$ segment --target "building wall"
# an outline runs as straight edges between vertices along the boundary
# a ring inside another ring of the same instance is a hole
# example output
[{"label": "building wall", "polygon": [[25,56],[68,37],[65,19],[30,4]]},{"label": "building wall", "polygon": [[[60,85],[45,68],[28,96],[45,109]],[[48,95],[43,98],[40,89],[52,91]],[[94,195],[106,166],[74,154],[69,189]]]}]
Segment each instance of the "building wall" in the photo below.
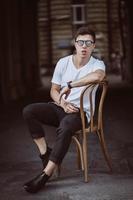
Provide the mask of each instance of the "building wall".
[{"label": "building wall", "polygon": [[[48,6],[45,0],[40,0],[39,4],[38,4],[40,8],[39,11],[40,12],[39,17],[39,21],[41,21],[41,23],[39,22],[40,41],[39,46],[39,52],[40,64],[46,66],[44,65],[49,63],[47,58],[50,53],[52,54],[52,64],[54,65],[60,57],[64,56],[70,53],[71,51],[70,45],[71,45],[72,38],[73,32],[75,29],[75,25],[73,25],[72,18],[72,1],[70,0],[51,0],[50,7],[50,20],[46,17],[47,13],[47,6]],[[106,63],[107,62],[109,61],[109,45],[108,18],[108,11],[107,0],[87,0],[85,1],[86,13],[86,25],[92,29],[96,32],[97,42],[96,44],[95,55],[99,57],[104,59]],[[46,29],[46,24],[51,26],[50,31],[51,29],[51,38],[52,42],[51,46],[52,46],[51,52],[48,52],[47,44],[48,45],[47,39],[48,37]],[[47,18],[47,19],[45,22],[44,20],[40,18]]]},{"label": "building wall", "polygon": [[48,65],[49,61],[48,56],[49,47],[48,34],[49,34],[48,32],[48,28],[49,24],[48,15],[47,2],[43,0],[40,0],[38,4],[38,9],[37,7],[38,15],[37,13],[38,19],[38,49],[39,65],[41,66],[45,64],[46,65]]},{"label": "building wall", "polygon": [[[122,78],[125,74],[130,74],[125,66],[130,58],[128,58],[130,53],[126,47],[124,49],[124,45],[129,38],[127,34],[129,32],[128,27],[128,16],[123,19],[120,19],[120,11],[122,15],[127,15],[125,6],[121,12],[120,5],[120,1],[123,6],[124,0],[85,0],[80,2],[85,4],[85,12],[86,20],[84,24],[79,24],[77,25],[73,23],[72,0],[50,0],[52,1],[45,0],[41,0],[37,3],[39,8],[38,13],[39,18],[38,19],[39,41],[38,48],[39,46],[39,65],[47,68],[48,69],[55,65],[59,58],[66,55],[72,53],[72,37],[76,29],[80,26],[85,25],[92,29],[96,32],[96,47],[94,51],[94,57],[102,58],[107,65],[108,72],[113,72],[122,73]],[[126,58],[123,57],[126,56]]]},{"label": "building wall", "polygon": [[96,34],[96,39],[97,39],[96,43],[96,47],[95,52],[96,50],[96,56],[97,54],[106,61],[108,61],[109,54],[108,47],[109,49],[108,44],[109,37],[108,34],[108,15],[107,0],[88,0],[86,1],[87,7],[87,20],[88,26],[94,30],[95,30]]},{"label": "building wall", "polygon": [[[49,1],[41,0],[40,0],[38,4],[38,20],[39,40],[39,62],[40,66],[47,66],[51,60],[49,60],[49,56],[51,56],[52,61],[53,62],[49,64],[55,64],[59,58],[69,53],[68,49],[63,47],[62,43],[66,43],[68,39],[70,43],[70,41],[72,37],[71,18],[71,11],[70,0],[62,0],[64,1],[58,0],[50,1],[50,3],[47,2]],[[49,45],[51,45],[51,48],[49,52],[49,49]],[[49,7],[49,12],[48,9],[48,5]],[[49,35],[50,36],[52,37],[50,39]]]},{"label": "building wall", "polygon": [[53,55],[52,60],[53,58],[53,63],[56,63],[59,58],[70,53],[70,51],[67,47],[67,41],[70,42],[72,38],[72,33],[71,16],[71,4],[70,0],[62,0],[64,1],[57,0],[53,0],[55,1],[51,1],[51,25],[52,39],[52,43]]}]

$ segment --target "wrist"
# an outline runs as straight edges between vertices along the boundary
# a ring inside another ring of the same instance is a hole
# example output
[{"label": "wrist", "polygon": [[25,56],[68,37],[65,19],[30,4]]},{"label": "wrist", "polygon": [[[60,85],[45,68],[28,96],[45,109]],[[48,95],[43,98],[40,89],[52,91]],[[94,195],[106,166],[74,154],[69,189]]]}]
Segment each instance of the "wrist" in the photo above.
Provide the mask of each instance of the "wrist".
[{"label": "wrist", "polygon": [[66,101],[62,98],[60,102],[60,106],[63,107],[65,106],[66,102]]},{"label": "wrist", "polygon": [[70,82],[67,82],[67,86],[70,90],[72,88],[72,84],[71,86],[72,81],[68,81]]}]

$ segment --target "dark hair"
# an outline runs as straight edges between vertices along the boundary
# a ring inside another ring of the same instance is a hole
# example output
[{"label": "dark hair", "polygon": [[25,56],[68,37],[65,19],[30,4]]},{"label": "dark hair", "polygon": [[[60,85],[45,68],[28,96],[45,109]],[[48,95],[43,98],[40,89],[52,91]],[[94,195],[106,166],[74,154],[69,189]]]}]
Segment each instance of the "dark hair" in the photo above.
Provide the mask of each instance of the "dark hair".
[{"label": "dark hair", "polygon": [[94,44],[96,39],[95,33],[92,29],[91,31],[88,27],[80,27],[77,31],[74,37],[75,41],[76,41],[77,37],[80,35],[86,35],[87,34],[92,36],[93,38]]}]

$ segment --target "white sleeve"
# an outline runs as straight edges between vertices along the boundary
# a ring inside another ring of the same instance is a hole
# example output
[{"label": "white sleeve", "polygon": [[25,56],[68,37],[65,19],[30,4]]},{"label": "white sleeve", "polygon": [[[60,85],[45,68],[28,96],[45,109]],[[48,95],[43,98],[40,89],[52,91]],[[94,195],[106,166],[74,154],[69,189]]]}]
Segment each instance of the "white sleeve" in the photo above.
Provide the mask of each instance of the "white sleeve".
[{"label": "white sleeve", "polygon": [[99,69],[103,70],[104,71],[105,71],[105,67],[106,69],[104,62],[102,60],[98,60],[98,58],[94,64],[93,71],[95,71]]},{"label": "white sleeve", "polygon": [[62,69],[63,67],[61,59],[57,62],[57,63],[55,67],[55,68],[51,82],[56,84],[61,85],[62,75]]}]

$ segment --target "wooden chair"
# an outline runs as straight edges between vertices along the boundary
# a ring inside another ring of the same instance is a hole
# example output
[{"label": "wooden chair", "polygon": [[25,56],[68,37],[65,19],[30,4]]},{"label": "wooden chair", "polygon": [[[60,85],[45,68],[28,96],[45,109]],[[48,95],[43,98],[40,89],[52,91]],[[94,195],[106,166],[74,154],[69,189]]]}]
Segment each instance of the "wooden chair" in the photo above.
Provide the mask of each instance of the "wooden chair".
[{"label": "wooden chair", "polygon": [[[88,182],[88,149],[88,142],[87,138],[88,134],[92,133],[96,133],[99,139],[99,140],[102,150],[105,160],[111,172],[112,170],[112,166],[109,154],[108,153],[104,137],[103,126],[103,106],[107,90],[108,84],[109,83],[105,80],[102,80],[104,81],[92,83],[86,86],[83,90],[80,97],[80,110],[82,122],[82,130],[79,131],[75,133],[75,134],[72,138],[74,141],[76,145],[77,149],[78,167],[80,168],[80,165],[84,173],[84,178],[85,182]],[[88,97],[88,101],[90,102],[90,122],[86,127],[85,116],[83,101],[84,97],[87,93]],[[92,102],[93,95],[94,89],[95,91],[98,86],[98,88],[96,94],[99,98],[98,102],[96,102],[95,108]],[[95,109],[95,113],[94,110],[94,108]]]}]

